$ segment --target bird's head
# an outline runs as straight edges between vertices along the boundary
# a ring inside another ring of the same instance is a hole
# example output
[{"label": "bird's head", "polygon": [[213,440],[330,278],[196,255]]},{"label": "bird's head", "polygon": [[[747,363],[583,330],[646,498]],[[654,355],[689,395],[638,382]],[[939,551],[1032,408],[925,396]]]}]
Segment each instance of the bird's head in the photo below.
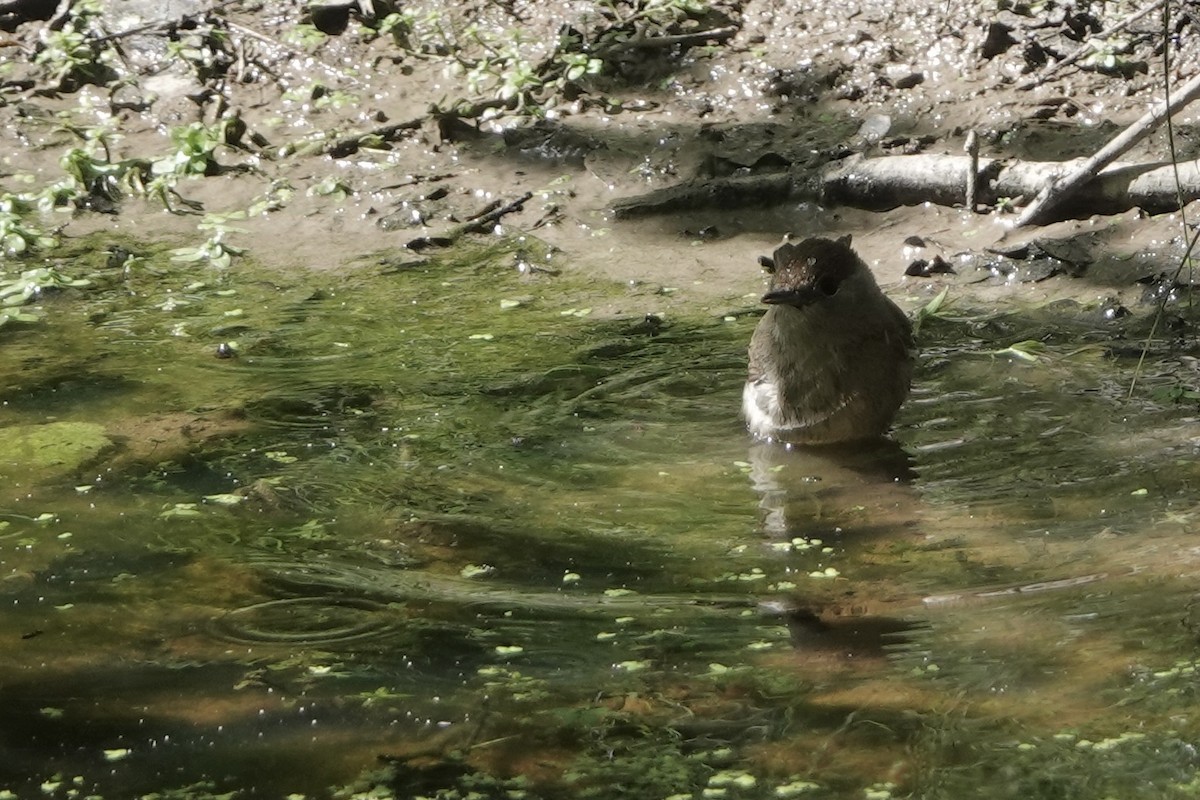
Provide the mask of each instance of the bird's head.
[{"label": "bird's head", "polygon": [[820,238],[809,238],[797,243],[787,241],[776,249],[771,259],[763,261],[765,266],[769,261],[772,278],[768,292],[762,298],[763,303],[774,305],[786,305],[801,309],[815,305],[849,299],[863,291],[878,290],[870,271],[851,248],[851,237],[847,235],[835,240]]}]

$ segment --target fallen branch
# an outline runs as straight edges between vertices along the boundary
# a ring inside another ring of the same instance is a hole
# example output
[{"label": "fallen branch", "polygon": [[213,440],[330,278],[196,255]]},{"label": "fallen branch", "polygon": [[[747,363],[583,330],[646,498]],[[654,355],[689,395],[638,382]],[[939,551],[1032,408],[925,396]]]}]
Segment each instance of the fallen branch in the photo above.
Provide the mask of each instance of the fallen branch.
[{"label": "fallen branch", "polygon": [[[699,180],[618,201],[610,207],[617,218],[696,210],[700,208],[766,205],[793,200],[805,200],[877,210],[928,203],[952,207],[962,205],[972,172],[976,175],[977,201],[991,207],[1036,194],[1042,186],[1076,162],[1027,162],[980,158],[977,163],[972,157],[922,154],[865,159],[857,156],[829,165],[815,174],[801,170],[709,180]],[[1180,203],[1200,199],[1200,159],[1178,164],[1182,193],[1177,193],[1172,163],[1113,163],[1083,185],[1085,200],[1072,200],[1058,209],[1063,214],[1117,213],[1137,206],[1153,214],[1177,209]]]},{"label": "fallen branch", "polygon": [[1095,178],[1099,171],[1144,138],[1167,118],[1200,95],[1200,72],[1169,97],[1164,105],[1153,108],[1094,154],[1063,177],[1053,176],[1039,191],[1036,198],[1016,220],[1017,227],[1033,224],[1043,218],[1050,211]]}]

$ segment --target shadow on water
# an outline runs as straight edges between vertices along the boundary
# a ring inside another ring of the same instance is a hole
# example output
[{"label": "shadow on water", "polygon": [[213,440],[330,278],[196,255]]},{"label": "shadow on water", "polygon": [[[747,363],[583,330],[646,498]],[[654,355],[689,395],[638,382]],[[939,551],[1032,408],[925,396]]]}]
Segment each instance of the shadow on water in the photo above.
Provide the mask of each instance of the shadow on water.
[{"label": "shadow on water", "polygon": [[[533,259],[527,245],[508,244],[390,273],[294,287],[237,275],[111,275],[95,292],[60,301],[45,329],[16,331],[1,353],[0,468],[10,487],[0,504],[4,661],[0,668],[0,787],[21,795],[171,796],[320,797],[967,797],[1183,797],[1194,789],[1195,643],[1195,444],[1176,350],[1155,350],[1141,391],[1124,399],[1135,357],[1107,347],[1113,333],[1071,309],[926,319],[919,383],[891,442],[851,449],[792,449],[750,442],[735,417],[752,317],[734,300],[728,314],[658,319],[649,289],[582,284],[510,266]],[[594,320],[586,307],[619,296],[629,319]],[[214,346],[232,340],[240,356],[217,360]]]}]

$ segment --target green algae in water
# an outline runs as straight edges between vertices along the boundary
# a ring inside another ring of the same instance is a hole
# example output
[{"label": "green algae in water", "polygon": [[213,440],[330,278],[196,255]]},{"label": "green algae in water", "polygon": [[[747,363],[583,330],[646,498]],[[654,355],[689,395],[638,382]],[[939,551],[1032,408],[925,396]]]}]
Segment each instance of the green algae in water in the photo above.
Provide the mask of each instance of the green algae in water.
[{"label": "green algae in water", "polygon": [[76,421],[17,426],[0,429],[0,476],[10,481],[29,483],[72,474],[113,445],[102,425]]},{"label": "green algae in water", "polygon": [[[0,767],[0,784],[34,791],[58,769],[106,796],[271,787],[277,794],[411,796],[415,780],[428,796],[612,797],[957,796],[994,788],[997,796],[1062,796],[1077,779],[1095,793],[1142,791],[1095,755],[1141,760],[1146,795],[1187,791],[1189,729],[1163,730],[1156,718],[1188,716],[1196,699],[1171,676],[1127,685],[1129,660],[1176,664],[1190,638],[1165,624],[1186,596],[1174,559],[1190,520],[1189,470],[1177,451],[1131,448],[1106,426],[1129,360],[1078,351],[1097,334],[1024,315],[969,329],[933,320],[917,393],[902,415],[897,447],[854,460],[750,447],[736,413],[752,317],[677,311],[662,325],[644,323],[657,302],[651,293],[516,270],[531,244],[504,243],[399,268],[338,278],[164,269],[152,252],[142,264],[61,296],[41,328],[4,331],[5,423],[17,427],[88,423],[113,444],[89,455],[90,493],[53,480],[22,490],[56,513],[49,524],[10,514],[2,554],[12,673],[0,699],[45,770]],[[1035,361],[1013,362],[994,353],[1025,339],[1048,342]],[[1154,406],[1136,432],[1146,440],[1179,414]],[[619,302],[630,316],[609,320],[594,310]],[[218,360],[215,346],[233,340],[239,356]],[[106,751],[129,753],[97,772]],[[1059,766],[1044,784],[1028,776]]]}]

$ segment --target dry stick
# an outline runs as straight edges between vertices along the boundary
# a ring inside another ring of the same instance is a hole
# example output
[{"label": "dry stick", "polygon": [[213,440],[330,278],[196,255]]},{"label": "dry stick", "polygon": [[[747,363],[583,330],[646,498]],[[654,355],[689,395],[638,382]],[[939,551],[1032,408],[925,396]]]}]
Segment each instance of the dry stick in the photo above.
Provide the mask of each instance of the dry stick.
[{"label": "dry stick", "polygon": [[636,37],[627,42],[628,46],[646,49],[653,48],[666,48],[681,44],[688,45],[700,44],[709,41],[726,41],[737,34],[738,28],[730,26],[728,27],[711,29],[683,34]]},{"label": "dry stick", "polygon": [[1161,122],[1200,95],[1200,72],[1170,97],[1165,105],[1153,108],[1069,174],[1064,177],[1048,182],[1035,199],[1017,219],[1015,226],[1020,227],[1032,224],[1095,177],[1101,170],[1152,132]]},{"label": "dry stick", "polygon": [[359,150],[362,145],[363,140],[369,137],[377,137],[386,142],[394,141],[403,132],[420,128],[424,122],[424,118],[417,118],[410,120],[386,125],[366,131],[350,134],[327,143],[322,152],[334,158],[342,158],[353,154]]},{"label": "dry stick", "polygon": [[967,177],[965,197],[965,206],[970,213],[976,213],[978,198],[979,150],[977,131],[971,130],[967,135],[964,145],[964,149],[971,161],[970,168]]},{"label": "dry stick", "polygon": [[1098,34],[1082,44],[1073,52],[1046,70],[1039,76],[1016,87],[1019,90],[1028,90],[1041,85],[1049,80],[1059,71],[1095,51],[1090,42],[1097,38],[1102,38],[1117,33],[1148,14],[1162,7],[1164,0],[1155,0],[1151,4],[1147,5],[1115,24],[1109,29]]},{"label": "dry stick", "polygon": [[473,219],[451,230],[449,234],[450,238],[455,239],[469,233],[487,233],[503,217],[510,213],[521,210],[526,202],[533,197],[533,192],[525,192],[519,197],[505,205],[493,209],[477,216]]},{"label": "dry stick", "polygon": [[405,247],[411,250],[419,251],[433,247],[448,247],[467,234],[476,233],[489,233],[500,219],[509,214],[521,210],[526,202],[533,197],[533,192],[526,192],[505,205],[480,214],[469,221],[455,226],[439,236],[421,236],[406,243]]}]

